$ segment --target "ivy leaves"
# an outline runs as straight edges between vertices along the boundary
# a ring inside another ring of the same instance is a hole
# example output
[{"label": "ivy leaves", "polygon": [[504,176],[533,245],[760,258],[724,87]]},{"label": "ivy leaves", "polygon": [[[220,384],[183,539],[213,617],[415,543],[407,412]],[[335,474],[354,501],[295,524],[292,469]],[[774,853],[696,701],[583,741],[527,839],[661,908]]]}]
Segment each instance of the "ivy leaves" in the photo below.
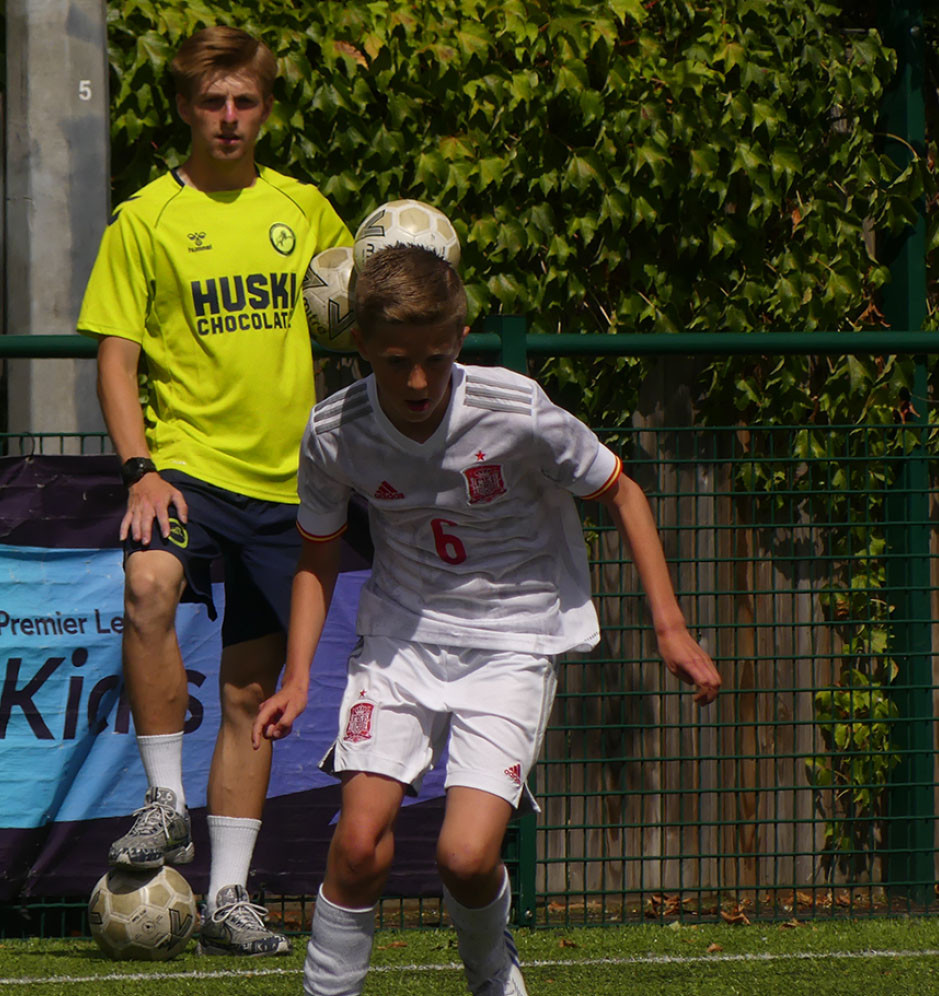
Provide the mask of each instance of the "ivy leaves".
[{"label": "ivy leaves", "polygon": [[[382,200],[406,196],[432,201],[452,218],[460,234],[473,317],[497,311],[528,314],[533,331],[651,331],[850,328],[877,326],[876,295],[888,274],[877,258],[872,233],[896,231],[909,221],[919,197],[935,195],[935,180],[918,160],[902,172],[880,152],[877,121],[884,88],[894,73],[894,58],[873,31],[845,33],[837,26],[842,4],[811,0],[745,0],[716,4],[519,0],[328,2],[299,6],[289,1],[126,0],[110,7],[115,193],[121,198],[185,153],[189,134],[175,119],[165,66],[182,37],[215,19],[261,33],[280,61],[277,103],[259,147],[259,159],[318,183],[353,229]],[[712,377],[705,407],[718,422],[740,406],[736,382],[741,360],[732,360]],[[795,382],[781,406],[793,415],[807,409],[802,386]],[[744,415],[753,416],[770,402],[755,382]],[[623,395],[618,378],[601,374],[590,390]],[[851,419],[858,406],[848,405],[832,417]],[[848,385],[848,370],[831,370]]]}]

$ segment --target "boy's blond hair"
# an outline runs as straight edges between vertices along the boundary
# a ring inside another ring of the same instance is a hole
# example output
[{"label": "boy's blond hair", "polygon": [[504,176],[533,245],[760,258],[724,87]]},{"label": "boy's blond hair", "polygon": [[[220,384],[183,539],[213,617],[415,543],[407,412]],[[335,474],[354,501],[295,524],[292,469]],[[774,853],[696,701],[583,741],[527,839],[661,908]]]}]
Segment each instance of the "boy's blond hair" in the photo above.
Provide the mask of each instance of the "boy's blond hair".
[{"label": "boy's blond hair", "polygon": [[398,325],[452,325],[455,331],[462,331],[466,323],[467,307],[466,293],[460,278],[449,262],[424,247],[403,245],[384,249],[369,258],[356,277],[352,290],[357,327],[366,338],[379,326]]},{"label": "boy's blond hair", "polygon": [[207,77],[231,74],[246,70],[256,75],[264,99],[271,97],[277,74],[276,59],[268,46],[243,30],[223,25],[214,25],[196,32],[182,44],[169,67],[177,92],[187,100],[192,98],[199,83]]}]

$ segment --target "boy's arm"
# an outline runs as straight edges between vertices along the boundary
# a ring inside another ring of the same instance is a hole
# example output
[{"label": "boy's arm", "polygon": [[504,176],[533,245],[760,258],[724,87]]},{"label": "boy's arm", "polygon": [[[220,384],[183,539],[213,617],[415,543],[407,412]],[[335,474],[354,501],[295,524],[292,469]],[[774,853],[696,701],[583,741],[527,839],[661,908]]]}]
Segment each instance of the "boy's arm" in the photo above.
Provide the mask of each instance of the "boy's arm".
[{"label": "boy's arm", "polygon": [[709,656],[690,635],[674,592],[653,515],[642,489],[628,476],[621,474],[616,483],[598,499],[607,509],[636,566],[650,605],[659,651],[668,669],[683,681],[696,686],[695,702],[705,705],[715,699],[721,683],[721,678]]},{"label": "boy's arm", "polygon": [[273,696],[261,703],[252,731],[252,742],[255,749],[260,747],[261,738],[276,740],[288,735],[295,720],[305,708],[308,694],[310,666],[324,625],[339,569],[340,541],[339,537],[322,542],[314,542],[304,538],[300,557],[293,581],[286,663],[280,689]]}]

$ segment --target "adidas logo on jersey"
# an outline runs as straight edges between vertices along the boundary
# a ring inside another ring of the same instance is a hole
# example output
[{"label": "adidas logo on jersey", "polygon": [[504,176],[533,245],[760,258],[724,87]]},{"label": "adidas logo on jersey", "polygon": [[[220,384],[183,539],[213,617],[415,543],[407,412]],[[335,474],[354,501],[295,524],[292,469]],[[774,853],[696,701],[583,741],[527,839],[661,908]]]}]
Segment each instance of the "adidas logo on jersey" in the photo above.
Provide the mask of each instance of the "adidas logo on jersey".
[{"label": "adidas logo on jersey", "polygon": [[383,480],[374,493],[375,498],[381,500],[394,500],[403,499],[405,496],[386,481]]}]

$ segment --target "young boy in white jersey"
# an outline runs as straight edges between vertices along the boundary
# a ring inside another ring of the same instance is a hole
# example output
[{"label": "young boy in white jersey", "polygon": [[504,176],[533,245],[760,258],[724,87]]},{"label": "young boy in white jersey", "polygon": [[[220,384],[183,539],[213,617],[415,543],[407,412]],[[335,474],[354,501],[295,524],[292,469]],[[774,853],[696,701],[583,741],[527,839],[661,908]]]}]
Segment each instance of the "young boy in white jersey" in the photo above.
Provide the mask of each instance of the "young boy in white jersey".
[{"label": "young boy in white jersey", "polygon": [[[199,950],[208,954],[275,955],[289,951],[288,938],[265,925],[266,912],[249,901],[247,880],[270,776],[271,752],[251,750],[251,728],[259,703],[272,693],[283,661],[291,585],[300,545],[295,527],[297,454],[301,433],[315,395],[308,327],[298,292],[310,258],[323,249],[353,241],[345,225],[318,189],[256,163],[254,148],[271,109],[278,62],[267,46],[240,29],[217,25],[198,32],[182,44],[171,64],[179,114],[191,129],[190,156],[119,205],[105,233],[85,294],[77,328],[98,338],[98,393],[129,497],[119,533],[125,547],[125,613],[122,647],[124,680],[149,789],[132,824],[109,848],[109,863],[139,868],[191,862],[195,853],[183,783],[183,733],[189,695],[186,673],[174,630],[179,599],[203,601],[215,617],[210,568],[214,560],[224,562],[225,600],[219,680],[221,721],[207,787],[210,870]],[[137,367],[143,362],[149,375],[149,396],[141,409]]]},{"label": "young boy in white jersey", "polygon": [[373,571],[362,593],[357,626],[361,641],[350,661],[337,739],[321,765],[342,779],[342,805],[315,911],[305,967],[304,991],[312,996],[352,996],[361,992],[370,956],[374,911],[392,860],[394,823],[401,803],[447,746],[446,810],[436,852],[446,907],[455,925],[468,987],[475,996],[525,996],[526,990],[508,925],[509,880],[500,856],[504,832],[515,809],[533,805],[524,784],[540,748],[555,689],[556,655],[598,643],[598,620],[590,599],[585,543],[572,495],[602,502],[632,552],[649,601],[661,655],[672,673],[697,687],[696,702],[711,702],[721,683],[713,662],[689,635],[674,594],[651,512],[639,487],[622,473],[620,461],[586,426],[550,401],[532,379],[501,369],[456,364],[465,334],[466,298],[460,279],[447,263],[421,248],[399,247],[380,252],[366,264],[356,284],[357,345],[373,374],[314,407],[301,448],[298,527],[305,541],[293,588],[287,659],[282,688],[261,706],[253,730],[254,744],[284,737],[307,702],[309,666],[328,610],[349,497],[356,492],[368,502],[375,553]]}]

